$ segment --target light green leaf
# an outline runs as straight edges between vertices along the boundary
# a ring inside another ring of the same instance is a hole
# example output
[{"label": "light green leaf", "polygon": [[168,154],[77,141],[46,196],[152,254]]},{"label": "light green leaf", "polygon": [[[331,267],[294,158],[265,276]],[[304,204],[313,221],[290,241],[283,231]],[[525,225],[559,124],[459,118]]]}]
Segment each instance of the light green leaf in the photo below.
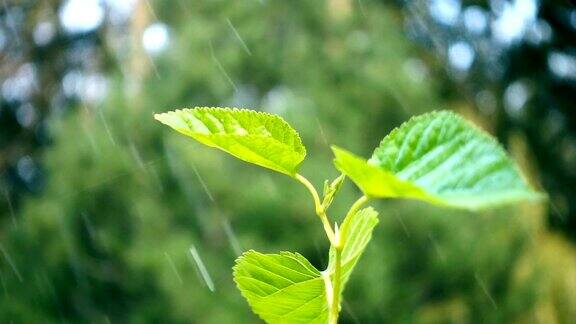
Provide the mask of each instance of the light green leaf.
[{"label": "light green leaf", "polygon": [[541,199],[545,196],[534,191],[527,185],[514,164],[494,138],[454,113],[442,111],[422,115],[411,119],[385,137],[369,161],[367,161],[339,148],[334,148],[336,166],[342,172],[352,179],[369,197],[398,197],[418,199],[442,205],[471,209],[478,209],[525,200]]},{"label": "light green leaf", "polygon": [[253,251],[248,251],[238,258],[234,267],[234,279],[242,294],[247,300],[253,311],[268,323],[327,323],[328,315],[328,305],[326,295],[326,290],[323,277],[319,271],[311,265],[307,259],[297,253],[283,252],[279,254],[264,254]]},{"label": "light green leaf", "polygon": [[[373,228],[378,224],[378,213],[372,207],[368,207],[357,212],[351,215],[345,219],[339,230],[340,236],[344,243],[341,258],[341,289],[340,293],[342,293],[351,273],[372,237]],[[333,277],[335,264],[335,252],[333,246],[330,250],[330,255],[328,267],[326,271]]]},{"label": "light green leaf", "polygon": [[245,109],[215,108],[200,107],[198,108],[177,110],[154,115],[155,119],[183,134],[189,136],[206,145],[220,149],[242,160],[292,176],[296,174],[299,166],[307,153],[297,132],[279,116]]},{"label": "light green leaf", "polygon": [[393,174],[373,165],[368,164],[366,160],[351,153],[343,149],[333,146],[332,148],[335,155],[334,161],[336,168],[347,175],[353,182],[357,184],[364,194],[370,197],[400,197],[413,198],[425,200],[432,202],[437,202],[437,198],[430,196],[422,189],[411,183],[402,180],[398,178]]},{"label": "light green leaf", "polygon": [[346,175],[342,174],[339,176],[331,182],[330,183],[327,179],[324,184],[323,197],[322,206],[324,210],[328,209],[328,208],[331,204],[334,198],[340,189],[345,179],[345,176]]}]

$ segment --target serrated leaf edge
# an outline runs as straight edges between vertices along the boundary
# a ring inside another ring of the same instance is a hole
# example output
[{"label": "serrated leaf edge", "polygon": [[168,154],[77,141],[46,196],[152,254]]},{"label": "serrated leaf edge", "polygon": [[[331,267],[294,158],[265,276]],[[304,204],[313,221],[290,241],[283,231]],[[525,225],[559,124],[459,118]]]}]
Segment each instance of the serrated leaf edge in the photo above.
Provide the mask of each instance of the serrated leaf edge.
[{"label": "serrated leaf edge", "polygon": [[[295,136],[295,142],[292,146],[284,143],[272,137],[268,137],[257,135],[247,135],[245,136],[264,137],[273,140],[280,145],[295,151],[296,153],[302,155],[296,166],[292,172],[286,172],[275,169],[273,170],[293,176],[297,173],[299,166],[305,158],[307,154],[307,152],[299,133],[281,116],[265,112],[250,109],[231,107],[215,107],[200,106],[192,108],[180,108],[160,113],[154,114],[154,119],[165,125],[166,125],[185,135],[190,136],[192,132],[185,132],[185,130],[176,129],[166,122],[163,117],[196,111],[219,112],[223,111],[241,113],[245,113],[256,116],[264,116],[272,118],[275,118]],[[234,156],[232,153],[220,147],[214,146],[213,147]],[[265,160],[275,163],[265,156],[258,155]],[[192,133],[197,136],[207,136],[209,135],[199,133]],[[300,152],[293,149],[297,146],[303,150]],[[248,163],[252,163],[236,156],[235,157]],[[232,135],[236,137],[241,135]]]},{"label": "serrated leaf edge", "polygon": [[[529,189],[540,195],[544,199],[548,196],[531,187],[528,180],[521,171],[521,169],[515,160],[510,157],[508,153],[496,138],[484,129],[473,122],[454,112],[449,110],[431,110],[433,111],[412,117],[395,128],[381,140],[379,144],[374,151],[374,152],[380,148],[387,139],[392,138],[403,128],[408,128],[426,119],[430,119],[440,115],[445,115],[456,120],[463,122],[481,137],[494,145],[499,155],[503,156],[510,161],[513,169],[518,175],[527,187]],[[393,174],[396,174],[391,170],[381,168]],[[368,164],[375,165],[370,162],[372,158],[367,160]]]}]

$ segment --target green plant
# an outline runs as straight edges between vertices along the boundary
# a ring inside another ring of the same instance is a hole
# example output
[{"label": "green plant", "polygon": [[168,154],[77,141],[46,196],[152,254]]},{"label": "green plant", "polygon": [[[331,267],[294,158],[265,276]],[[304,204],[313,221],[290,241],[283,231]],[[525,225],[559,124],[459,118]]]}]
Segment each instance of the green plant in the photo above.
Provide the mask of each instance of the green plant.
[{"label": "green plant", "polygon": [[[252,110],[205,107],[179,110],[155,115],[157,120],[206,145],[220,149],[242,160],[288,175],[304,185],[313,197],[315,209],[330,243],[328,268],[320,272],[299,253],[264,254],[250,250],[237,259],[234,268],[235,282],[255,313],[268,323],[337,323],[340,310],[341,296],[350,275],[371,238],[373,228],[378,222],[378,214],[372,207],[362,208],[372,198],[405,198],[416,199],[443,206],[476,210],[519,201],[542,199],[544,195],[530,189],[515,166],[498,143],[490,136],[454,113],[444,111],[428,113],[411,119],[385,137],[370,159],[366,160],[338,147],[333,147],[335,167],[343,174],[334,180],[325,182],[322,200],[315,187],[297,171],[307,152],[297,132],[280,117]],[[359,187],[363,194],[350,208],[340,226],[331,224],[327,211],[346,176]]]}]

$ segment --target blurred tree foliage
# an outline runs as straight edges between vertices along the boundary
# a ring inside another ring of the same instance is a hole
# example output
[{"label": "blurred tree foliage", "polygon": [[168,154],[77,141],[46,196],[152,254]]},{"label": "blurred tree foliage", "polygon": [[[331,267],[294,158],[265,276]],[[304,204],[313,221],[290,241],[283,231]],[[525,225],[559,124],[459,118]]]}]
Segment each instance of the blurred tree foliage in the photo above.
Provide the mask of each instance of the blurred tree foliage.
[{"label": "blurred tree foliage", "polygon": [[540,172],[542,184],[550,194],[551,208],[549,214],[549,223],[572,238],[576,238],[576,148],[576,116],[573,105],[576,99],[576,10],[570,1],[539,1],[533,0],[511,1],[481,1],[433,0],[429,1],[402,1],[397,3],[407,11],[405,23],[409,36],[440,59],[429,61],[436,76],[444,79],[442,93],[443,97],[452,101],[463,101],[476,110],[479,116],[488,121],[497,136],[506,143],[509,138],[520,135],[530,148],[530,154]]},{"label": "blurred tree foliage", "polygon": [[[0,5],[0,209],[17,209],[22,195],[40,193],[45,183],[45,173],[42,167],[39,155],[40,149],[50,144],[49,119],[58,118],[69,109],[83,100],[90,99],[80,94],[89,87],[97,87],[102,77],[100,73],[110,65],[109,54],[101,36],[104,32],[104,28],[70,33],[59,23],[58,15],[62,8],[63,1],[13,1],[5,0]],[[88,82],[81,83],[78,77],[86,74]]]},{"label": "blurred tree foliage", "polygon": [[[431,74],[423,74],[421,53],[404,37],[399,14],[381,3],[349,1],[173,1],[156,1],[153,6],[157,18],[170,24],[171,46],[149,66],[132,61],[141,57],[127,55],[119,71],[110,77],[106,101],[82,105],[62,117],[49,120],[55,143],[42,154],[49,179],[42,195],[27,199],[17,213],[16,225],[10,223],[8,209],[2,209],[2,228],[0,235],[1,322],[195,322],[199,323],[258,322],[233,285],[230,268],[239,252],[252,248],[270,252],[285,250],[299,251],[320,267],[325,267],[326,246],[315,217],[305,189],[289,179],[246,164],[200,146],[157,125],[151,113],[178,107],[208,105],[253,107],[282,115],[301,133],[310,154],[301,171],[317,184],[338,174],[331,168],[329,144],[334,143],[365,156],[390,129],[410,116],[448,104],[437,95],[441,86]],[[375,238],[348,287],[343,322],[377,323],[384,322],[456,323],[545,322],[569,323],[576,315],[576,253],[571,245],[545,231],[544,210],[535,205],[477,214],[450,211],[412,202],[383,202],[377,205],[382,217]],[[332,215],[342,215],[344,206],[359,194],[349,183],[343,189],[343,204],[335,204]],[[190,249],[197,250],[210,277],[204,278]],[[467,106],[450,104],[473,117]]]}]

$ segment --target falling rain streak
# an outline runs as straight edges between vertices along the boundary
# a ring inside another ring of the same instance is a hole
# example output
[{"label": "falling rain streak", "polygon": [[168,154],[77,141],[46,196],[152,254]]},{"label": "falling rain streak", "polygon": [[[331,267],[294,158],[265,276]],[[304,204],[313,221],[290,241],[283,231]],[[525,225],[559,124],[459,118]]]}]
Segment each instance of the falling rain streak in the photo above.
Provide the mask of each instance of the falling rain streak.
[{"label": "falling rain streak", "polygon": [[182,278],[171,256],[166,252],[164,252],[166,258],[172,270],[180,283],[182,284],[183,282]]},{"label": "falling rain streak", "polygon": [[432,233],[431,232],[428,236],[428,237],[434,248],[438,256],[442,262],[445,262],[446,258],[442,250],[438,244],[436,240],[432,235]]},{"label": "falling rain streak", "polygon": [[101,121],[105,129],[106,133],[110,140],[113,145],[116,145],[116,142],[113,136],[110,128],[104,116],[101,108],[98,109],[98,114]]},{"label": "falling rain streak", "polygon": [[10,199],[10,194],[7,189],[2,190],[2,191],[8,206],[8,209],[10,216],[12,222],[14,227],[17,227],[17,222],[11,198]]},{"label": "falling rain streak", "polygon": [[321,123],[319,118],[316,115],[315,117],[320,133],[321,137],[325,145],[328,146],[330,145],[324,130],[324,128]]},{"label": "falling rain streak", "polygon": [[137,165],[140,169],[144,170],[146,169],[142,158],[141,155],[136,146],[132,140],[129,140],[129,148],[132,155]]},{"label": "falling rain streak", "polygon": [[[410,232],[409,232],[407,227],[404,221],[397,211],[395,210],[392,212],[394,216],[398,221],[400,223],[407,238],[410,238]],[[432,239],[431,235],[430,238],[431,239]]]},{"label": "falling rain streak", "polygon": [[252,56],[252,54],[250,50],[243,39],[240,35],[239,33],[232,23],[229,18],[226,18],[226,20],[229,26],[240,43],[245,52],[250,56]]},{"label": "falling rain streak", "polygon": [[364,6],[363,1],[364,0],[357,0],[358,5],[361,15],[364,16],[366,15]]},{"label": "falling rain streak", "polygon": [[343,309],[351,318],[353,322],[359,324],[361,323],[356,313],[350,305],[345,299],[342,303]]},{"label": "falling rain streak", "polygon": [[498,308],[498,307],[494,299],[488,290],[484,282],[479,276],[476,272],[475,274],[475,278],[480,287],[496,311]]},{"label": "falling rain streak", "polygon": [[238,90],[237,86],[228,74],[221,63],[216,56],[215,53],[212,41],[210,39],[209,44],[211,55],[212,58],[217,67],[224,76],[229,83],[233,88],[236,93]]},{"label": "falling rain streak", "polygon": [[1,242],[0,245],[0,253],[1,251],[6,261],[12,269],[14,273],[17,277],[20,282],[23,282],[23,278],[17,267],[13,260],[6,250],[3,244]]},{"label": "falling rain streak", "polygon": [[191,166],[198,179],[201,184],[203,189],[211,201],[214,203],[215,201],[208,187],[202,177],[198,171],[196,167],[192,162],[191,165]]},{"label": "falling rain streak", "polygon": [[222,221],[222,225],[225,233],[230,243],[231,247],[235,254],[236,255],[238,256],[242,254],[242,250],[241,246],[233,229],[227,217],[226,219]]},{"label": "falling rain streak", "polygon": [[96,239],[96,232],[94,228],[94,226],[87,213],[88,212],[81,212],[80,214],[84,223],[86,229],[91,239],[94,240]]},{"label": "falling rain streak", "polygon": [[212,279],[206,267],[196,249],[194,245],[192,245],[189,250],[191,256],[201,276],[209,290],[213,292],[215,291],[215,287]]},{"label": "falling rain streak", "polygon": [[153,17],[155,21],[159,20],[157,15],[154,9],[149,0],[144,0],[145,4],[146,4],[147,8]]},{"label": "falling rain streak", "polygon": [[147,58],[152,68],[157,79],[161,80],[162,78],[159,71],[157,66],[154,60],[148,52],[149,51],[145,51],[146,55]]}]

